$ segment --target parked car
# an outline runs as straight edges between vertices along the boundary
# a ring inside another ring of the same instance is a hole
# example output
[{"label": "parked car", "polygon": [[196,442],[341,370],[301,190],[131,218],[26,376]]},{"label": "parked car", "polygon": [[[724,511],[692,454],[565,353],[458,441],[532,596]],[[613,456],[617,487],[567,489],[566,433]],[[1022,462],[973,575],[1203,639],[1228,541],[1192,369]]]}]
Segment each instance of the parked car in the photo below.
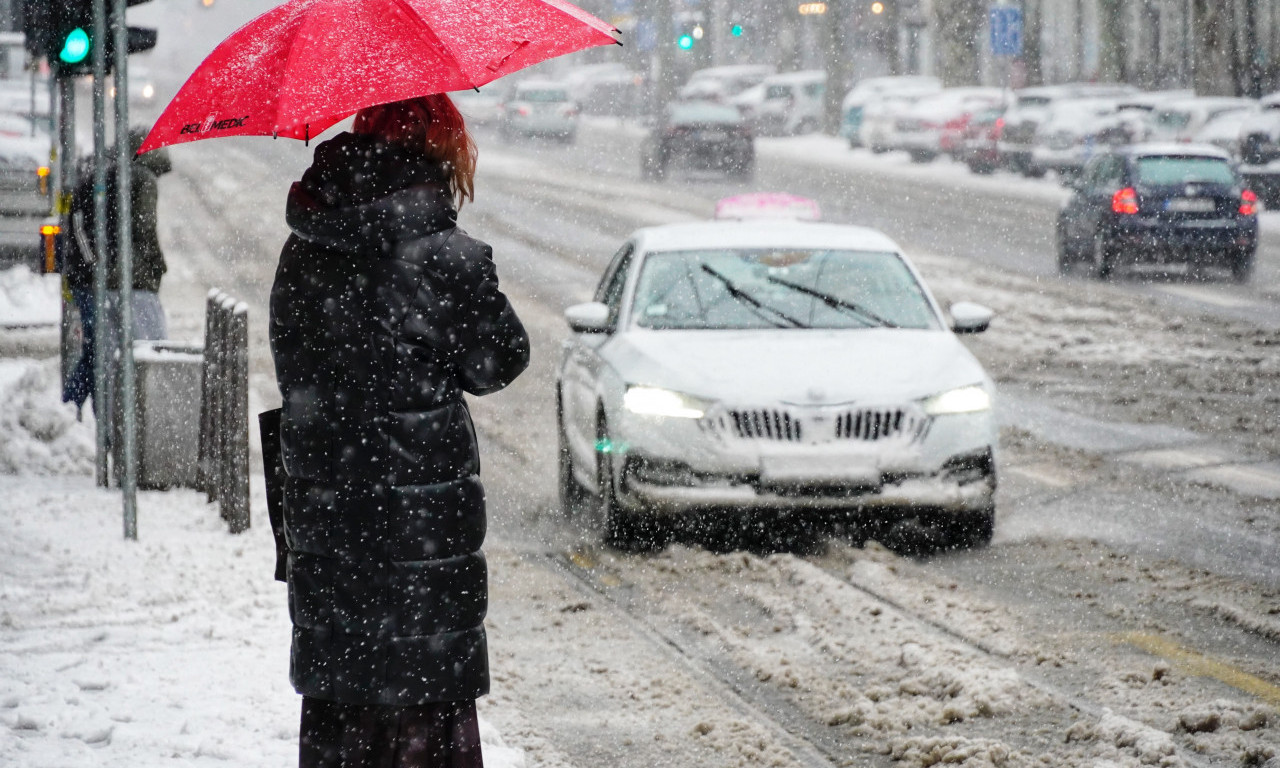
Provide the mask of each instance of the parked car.
[{"label": "parked car", "polygon": [[1261,99],[1262,112],[1250,115],[1241,127],[1240,142],[1240,172],[1246,183],[1269,208],[1280,209],[1280,92]]},{"label": "parked car", "polygon": [[1258,234],[1257,196],[1245,187],[1228,154],[1213,146],[1188,144],[1145,144],[1122,148],[1093,158],[1084,169],[1072,195],[1059,214],[1057,226],[1057,258],[1060,271],[1067,272],[1077,265],[1087,266],[1098,278],[1110,275],[1116,267],[1129,264],[1186,264],[1194,268],[1209,266],[1228,268],[1236,282],[1247,282],[1253,267]]},{"label": "parked car", "polygon": [[861,130],[863,121],[864,109],[870,104],[881,100],[890,95],[898,97],[920,97],[933,94],[943,89],[940,79],[931,76],[911,75],[867,78],[858,82],[845,96],[842,102],[842,118],[839,135],[849,141],[852,148],[862,146]]},{"label": "parked car", "polygon": [[1117,84],[1069,83],[1056,85],[1025,88],[1017,91],[1007,114],[999,148],[1002,165],[1009,170],[1031,176],[1042,175],[1044,171],[1032,162],[1037,132],[1041,123],[1048,117],[1048,109],[1055,101],[1067,99],[1121,97],[1135,93],[1137,89],[1132,86]]},{"label": "parked car", "polygon": [[763,82],[763,99],[751,117],[758,135],[782,136],[809,133],[819,130],[822,122],[827,74],[821,70],[807,70],[769,76]]},{"label": "parked car", "polygon": [[958,149],[964,130],[975,114],[1003,104],[1005,95],[1002,89],[987,87],[959,87],[949,88],[919,100],[896,121],[896,147],[907,151],[914,162],[927,162],[942,154],[949,154]]},{"label": "parked car", "polygon": [[1105,130],[1112,125],[1111,119],[1117,110],[1117,101],[1107,98],[1059,99],[1048,107],[1043,120],[1039,125],[1033,144],[1030,175],[1038,177],[1051,170],[1066,179],[1077,176],[1089,158],[1098,152],[1107,150],[1111,145],[1110,139],[1118,139],[1122,134]]},{"label": "parked car", "polygon": [[1206,123],[1220,116],[1234,111],[1255,112],[1260,108],[1256,100],[1238,97],[1194,97],[1164,102],[1153,111],[1151,141],[1191,142],[1196,134]]},{"label": "parked car", "polygon": [[866,228],[810,222],[747,219],[677,224],[637,230],[614,256],[591,303],[572,306],[565,313],[573,335],[565,344],[556,382],[560,493],[566,513],[597,504],[609,543],[626,549],[661,545],[668,522],[716,509],[746,517],[797,513],[880,526],[913,519],[942,527],[956,544],[987,542],[994,527],[996,429],[992,413],[993,383],[955,334],[982,332],[991,321],[992,311],[970,303],[953,304],[949,322],[901,250],[883,234]]},{"label": "parked car", "polygon": [[1250,110],[1236,110],[1220,114],[1206,122],[1192,137],[1192,142],[1217,146],[1238,160],[1241,154],[1241,137],[1245,126],[1257,112]]},{"label": "parked car", "polygon": [[974,115],[965,128],[956,154],[958,159],[964,162],[972,172],[980,174],[990,174],[999,168],[999,159],[998,144],[1003,128],[1005,107],[1001,105],[986,109]]},{"label": "parked car", "polygon": [[641,172],[646,178],[661,179],[673,168],[720,170],[739,178],[752,176],[755,160],[752,128],[733,107],[709,102],[674,102],[669,108],[663,121],[648,134],[641,146]]},{"label": "parked car", "polygon": [[688,80],[677,93],[677,97],[682,100],[697,100],[724,103],[746,90],[762,83],[765,78],[775,73],[775,68],[771,65],[726,65],[697,70],[691,74]]},{"label": "parked car", "polygon": [[583,112],[587,114],[627,117],[635,116],[644,113],[645,78],[642,74],[629,70],[603,72],[590,79],[581,90],[582,95],[575,97]]},{"label": "parked car", "polygon": [[599,79],[631,74],[624,63],[618,62],[601,62],[589,64],[580,64],[564,70],[560,75],[553,77],[568,90],[570,99],[580,103],[589,96],[595,82]]},{"label": "parked car", "polygon": [[569,144],[576,138],[579,112],[577,103],[571,99],[567,87],[555,81],[539,80],[526,80],[517,83],[511,96],[504,105],[500,131],[503,138],[538,136],[554,138]]},{"label": "parked car", "polygon": [[869,149],[874,153],[883,153],[898,148],[897,129],[899,118],[904,117],[920,99],[929,97],[934,94],[888,94],[868,102],[862,109],[859,137],[861,145]]}]

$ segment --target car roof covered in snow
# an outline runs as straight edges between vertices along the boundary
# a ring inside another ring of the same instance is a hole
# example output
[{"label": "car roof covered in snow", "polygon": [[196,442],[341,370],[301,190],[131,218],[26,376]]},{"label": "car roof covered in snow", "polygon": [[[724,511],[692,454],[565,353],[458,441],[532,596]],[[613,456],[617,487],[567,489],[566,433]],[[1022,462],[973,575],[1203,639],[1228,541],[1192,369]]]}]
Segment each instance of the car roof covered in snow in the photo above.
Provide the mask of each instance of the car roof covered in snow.
[{"label": "car roof covered in snow", "polygon": [[1175,156],[1202,156],[1231,161],[1231,155],[1225,151],[1213,145],[1201,143],[1153,142],[1136,144],[1117,150],[1122,154],[1134,157]]},{"label": "car roof covered in snow", "polygon": [[754,249],[763,248],[809,248],[900,253],[896,243],[879,231],[859,226],[787,220],[768,219],[764,220],[717,220],[666,225],[640,229],[635,234],[640,251],[654,252],[732,248]]}]

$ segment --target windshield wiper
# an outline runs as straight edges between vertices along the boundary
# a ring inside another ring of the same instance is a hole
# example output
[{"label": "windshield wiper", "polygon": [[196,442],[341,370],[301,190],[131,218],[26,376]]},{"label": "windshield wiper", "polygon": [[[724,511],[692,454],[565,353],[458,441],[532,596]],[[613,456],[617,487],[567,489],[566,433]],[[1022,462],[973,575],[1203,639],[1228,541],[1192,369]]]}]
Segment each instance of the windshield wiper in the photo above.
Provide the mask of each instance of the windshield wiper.
[{"label": "windshield wiper", "polygon": [[[734,284],[731,280],[708,265],[702,264],[701,269],[721,282],[725,287],[730,296],[756,309],[770,312],[788,323],[790,327],[801,328],[808,328],[806,324],[773,307],[766,305]],[[780,328],[789,327],[757,312],[761,318]]]},{"label": "windshield wiper", "polygon": [[818,299],[831,308],[843,310],[858,315],[861,320],[869,325],[892,328],[899,328],[897,324],[859,305],[823,292],[770,275],[765,277],[769,281],[812,297]]}]

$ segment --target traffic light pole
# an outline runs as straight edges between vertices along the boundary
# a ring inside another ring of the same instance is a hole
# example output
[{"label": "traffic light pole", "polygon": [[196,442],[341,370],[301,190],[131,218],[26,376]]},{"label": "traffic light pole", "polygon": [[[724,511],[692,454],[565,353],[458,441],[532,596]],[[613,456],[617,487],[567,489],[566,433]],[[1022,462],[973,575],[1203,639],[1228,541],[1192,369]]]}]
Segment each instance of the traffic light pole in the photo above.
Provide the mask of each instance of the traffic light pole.
[{"label": "traffic light pole", "polygon": [[126,19],[127,0],[114,0],[113,25],[115,78],[115,150],[116,154],[118,247],[120,283],[120,310],[121,378],[120,397],[122,473],[121,478],[125,539],[137,540],[137,476],[135,371],[133,351],[133,274],[131,192],[131,161],[128,134],[128,34]]},{"label": "traffic light pole", "polygon": [[[58,100],[58,147],[57,178],[54,185],[54,214],[63,233],[69,233],[70,195],[75,186],[75,97],[74,84],[71,77],[56,69],[54,81]],[[64,388],[71,372],[72,357],[76,346],[73,334],[73,304],[69,302],[65,276],[62,280],[62,300],[60,330],[61,364],[61,381]]]},{"label": "traffic light pole", "polygon": [[[104,47],[98,44],[93,50],[93,100],[94,180],[93,184],[94,228],[93,239],[98,256],[94,264],[93,297],[95,315],[94,346],[96,351],[94,363],[94,404],[97,411],[96,426],[96,480],[99,487],[107,487],[109,483],[108,472],[109,432],[113,417],[102,394],[108,389],[106,356],[108,352],[107,324],[106,320],[108,267],[104,246],[107,240],[106,186],[107,182],[106,111],[105,91],[106,61]],[[93,0],[93,28],[95,40],[104,40],[107,33],[106,0]]]}]

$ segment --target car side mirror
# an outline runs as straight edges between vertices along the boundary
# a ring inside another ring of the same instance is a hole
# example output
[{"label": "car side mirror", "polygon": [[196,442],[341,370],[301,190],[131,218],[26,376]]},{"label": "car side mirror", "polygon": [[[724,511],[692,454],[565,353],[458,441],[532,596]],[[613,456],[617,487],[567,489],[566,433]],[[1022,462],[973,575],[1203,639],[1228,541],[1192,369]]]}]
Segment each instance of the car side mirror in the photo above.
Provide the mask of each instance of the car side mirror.
[{"label": "car side mirror", "polygon": [[609,320],[609,308],[602,302],[589,302],[570,306],[565,310],[564,315],[573,333],[604,333],[610,331]]},{"label": "car side mirror", "polygon": [[952,321],[951,329],[958,334],[973,334],[983,332],[987,330],[994,316],[993,310],[978,304],[965,301],[953,303],[950,307],[950,313]]}]

